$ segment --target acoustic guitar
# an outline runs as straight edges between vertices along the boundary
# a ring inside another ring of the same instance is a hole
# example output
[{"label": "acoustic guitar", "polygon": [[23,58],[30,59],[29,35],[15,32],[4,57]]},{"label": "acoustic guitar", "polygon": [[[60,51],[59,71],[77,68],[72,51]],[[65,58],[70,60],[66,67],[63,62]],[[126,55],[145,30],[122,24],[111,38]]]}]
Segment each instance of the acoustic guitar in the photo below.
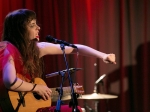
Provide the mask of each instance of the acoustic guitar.
[{"label": "acoustic guitar", "polygon": [[[10,105],[7,101],[8,107],[12,107],[14,109],[10,109],[15,111],[9,111],[6,105],[5,103],[5,108],[2,107],[4,112],[35,112],[40,108],[46,107],[50,107],[51,105],[52,100],[51,99],[44,101],[39,95],[32,92],[22,92],[8,91],[8,93],[9,99],[11,104]],[[74,85],[74,89],[75,93],[79,94],[83,94],[84,92],[83,87],[80,85]],[[70,95],[71,93],[71,88],[69,87],[63,87],[63,94],[66,95]],[[40,78],[35,78],[34,81],[35,84],[41,84],[46,85],[46,83]],[[51,88],[52,92],[51,98],[52,96],[52,98],[57,96],[58,98],[59,93],[55,90],[59,88]]]}]

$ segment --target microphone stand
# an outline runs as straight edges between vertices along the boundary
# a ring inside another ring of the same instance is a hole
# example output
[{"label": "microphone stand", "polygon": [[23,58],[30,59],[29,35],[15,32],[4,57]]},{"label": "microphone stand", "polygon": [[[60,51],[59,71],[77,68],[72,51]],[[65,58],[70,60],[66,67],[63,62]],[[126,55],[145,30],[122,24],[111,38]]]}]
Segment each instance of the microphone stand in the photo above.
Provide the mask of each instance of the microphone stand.
[{"label": "microphone stand", "polygon": [[65,45],[64,44],[60,44],[61,49],[63,52],[64,58],[66,65],[66,67],[68,75],[69,81],[71,88],[71,97],[72,103],[71,101],[72,107],[72,112],[80,112],[78,108],[77,109],[78,104],[76,95],[74,91],[73,84],[70,74],[67,61],[66,58],[65,49]]},{"label": "microphone stand", "polygon": [[55,112],[60,112],[60,108],[62,103],[61,99],[63,95],[63,88],[64,76],[65,72],[60,71],[59,74],[60,75],[62,76],[62,81],[59,89],[57,90],[59,94],[59,100],[58,98],[57,103],[56,107]]},{"label": "microphone stand", "polygon": [[[98,105],[99,101],[97,100],[96,99],[94,105],[95,103],[95,112],[98,112]],[[94,91],[92,92],[97,93],[97,84],[95,84],[94,87]]]}]

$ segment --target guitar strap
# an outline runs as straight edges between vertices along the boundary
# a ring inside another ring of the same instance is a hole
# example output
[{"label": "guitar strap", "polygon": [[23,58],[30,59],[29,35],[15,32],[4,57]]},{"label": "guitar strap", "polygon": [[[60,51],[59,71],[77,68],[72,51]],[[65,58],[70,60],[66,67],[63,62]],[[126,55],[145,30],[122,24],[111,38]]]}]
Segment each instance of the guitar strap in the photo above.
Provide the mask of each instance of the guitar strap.
[{"label": "guitar strap", "polygon": [[[18,112],[19,109],[22,104],[23,107],[27,106],[25,104],[25,99],[24,98],[27,93],[27,92],[22,93],[24,92],[18,92],[19,97],[20,98],[16,100],[18,100],[18,104],[15,110],[17,112]],[[27,77],[26,79],[24,76],[21,76],[25,78],[23,78],[21,79],[27,81]],[[33,79],[29,81],[31,82],[29,83],[31,83],[35,80]]]},{"label": "guitar strap", "polygon": [[22,92],[18,92],[19,98],[21,98],[16,100],[18,100],[18,104],[15,110],[17,112],[18,112],[19,108],[21,105],[22,104],[24,108],[25,106],[25,101],[24,97],[27,92],[26,92],[23,94]]},{"label": "guitar strap", "polygon": [[[24,92],[18,92],[19,97],[20,98],[16,100],[18,100],[18,104],[15,110],[17,112],[18,112],[19,109],[22,104],[23,107],[27,106],[25,104],[25,99],[24,98],[27,93],[27,92],[22,93]],[[26,81],[28,80],[26,78],[21,79],[23,80],[24,79]],[[34,81],[32,80],[31,80],[30,83]]]}]

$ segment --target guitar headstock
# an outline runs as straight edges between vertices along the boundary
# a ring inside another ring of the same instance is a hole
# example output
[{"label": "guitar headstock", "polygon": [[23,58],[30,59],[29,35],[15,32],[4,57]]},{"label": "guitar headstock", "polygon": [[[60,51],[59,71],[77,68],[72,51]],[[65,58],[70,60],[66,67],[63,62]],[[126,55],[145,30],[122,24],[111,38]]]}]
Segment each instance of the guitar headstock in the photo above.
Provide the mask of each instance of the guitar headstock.
[{"label": "guitar headstock", "polygon": [[74,88],[74,92],[81,95],[84,94],[84,90],[83,86],[78,84],[79,83],[75,83],[73,86]]}]

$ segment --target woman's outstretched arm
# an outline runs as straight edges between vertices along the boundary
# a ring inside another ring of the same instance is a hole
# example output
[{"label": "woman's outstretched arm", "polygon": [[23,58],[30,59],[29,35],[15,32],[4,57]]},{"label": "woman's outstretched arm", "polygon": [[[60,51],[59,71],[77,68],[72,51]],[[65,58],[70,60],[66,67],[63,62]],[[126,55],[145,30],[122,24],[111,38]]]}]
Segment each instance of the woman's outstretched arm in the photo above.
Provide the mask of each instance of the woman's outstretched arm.
[{"label": "woman's outstretched arm", "polygon": [[[65,46],[65,53],[68,54],[73,54],[78,52],[81,55],[90,57],[99,58],[103,60],[103,61],[107,63],[116,64],[115,59],[115,54],[112,53],[108,54],[102,52],[87,46],[78,44],[74,44],[76,45],[78,49],[73,48],[71,47]],[[59,44],[55,44],[44,42],[39,42],[38,45],[40,49],[40,57],[41,57],[45,55],[52,55],[61,54],[63,53],[61,49]]]}]

